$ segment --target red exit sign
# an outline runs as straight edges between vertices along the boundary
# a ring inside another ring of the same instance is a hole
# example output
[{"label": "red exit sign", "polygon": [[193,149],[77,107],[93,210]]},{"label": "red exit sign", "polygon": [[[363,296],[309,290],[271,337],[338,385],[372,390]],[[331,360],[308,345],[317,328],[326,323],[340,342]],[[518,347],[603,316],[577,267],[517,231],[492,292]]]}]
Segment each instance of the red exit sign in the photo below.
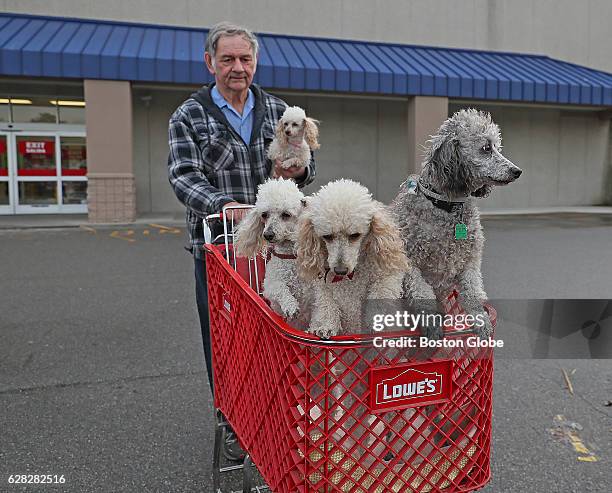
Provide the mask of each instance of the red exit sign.
[{"label": "red exit sign", "polygon": [[54,154],[55,150],[55,143],[52,141],[18,141],[18,150],[21,155],[31,155],[36,154],[50,156]]}]

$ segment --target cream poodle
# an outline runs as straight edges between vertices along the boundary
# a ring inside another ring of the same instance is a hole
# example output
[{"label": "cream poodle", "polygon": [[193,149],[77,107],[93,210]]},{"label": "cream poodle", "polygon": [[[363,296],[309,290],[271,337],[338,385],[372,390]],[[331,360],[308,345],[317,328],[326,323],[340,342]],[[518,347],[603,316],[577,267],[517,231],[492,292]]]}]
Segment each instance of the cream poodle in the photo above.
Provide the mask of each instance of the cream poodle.
[{"label": "cream poodle", "polygon": [[308,117],[303,109],[296,106],[286,108],[281,118],[277,123],[275,137],[268,150],[268,158],[273,161],[278,160],[282,162],[282,167],[286,169],[293,166],[302,167],[306,167],[310,163],[311,157],[311,151],[319,148],[318,137],[318,121]]},{"label": "cream poodle", "polygon": [[298,220],[306,206],[306,199],[293,180],[278,179],[269,179],[259,186],[255,205],[237,227],[235,245],[237,255],[251,257],[261,253],[266,248],[272,255],[267,263],[263,286],[263,296],[270,301],[272,309],[287,319],[296,327],[305,328],[309,317],[307,286],[298,280],[296,264],[295,246]]},{"label": "cream poodle", "polygon": [[309,198],[309,204],[300,221],[297,254],[298,270],[303,279],[313,283],[313,303],[309,331],[323,338],[327,338],[346,332],[362,329],[362,307],[367,299],[399,299],[402,293],[402,280],[408,268],[408,263],[398,229],[391,216],[383,205],[373,199],[367,188],[351,180],[341,179],[324,185],[318,193]]}]

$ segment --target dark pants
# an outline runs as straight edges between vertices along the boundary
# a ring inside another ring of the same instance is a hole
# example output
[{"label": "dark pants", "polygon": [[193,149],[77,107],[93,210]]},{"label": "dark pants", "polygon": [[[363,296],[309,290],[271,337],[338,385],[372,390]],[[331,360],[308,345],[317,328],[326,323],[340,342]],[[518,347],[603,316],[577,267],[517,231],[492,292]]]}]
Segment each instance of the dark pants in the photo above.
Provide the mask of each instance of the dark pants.
[{"label": "dark pants", "polygon": [[205,264],[205,258],[194,258],[195,264],[196,296],[197,306],[199,315],[204,352],[207,371],[211,392],[214,395],[212,372],[212,363],[209,314],[208,307],[208,299],[207,284]]}]

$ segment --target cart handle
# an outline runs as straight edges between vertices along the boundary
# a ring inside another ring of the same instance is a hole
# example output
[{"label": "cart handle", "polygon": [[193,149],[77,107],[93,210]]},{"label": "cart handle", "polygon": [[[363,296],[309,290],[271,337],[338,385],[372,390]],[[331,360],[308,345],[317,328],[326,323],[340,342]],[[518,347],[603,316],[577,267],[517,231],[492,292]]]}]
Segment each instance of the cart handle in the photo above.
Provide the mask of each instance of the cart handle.
[{"label": "cart handle", "polygon": [[[233,206],[224,206],[221,212],[219,212],[205,216],[203,220],[203,224],[205,243],[216,243],[219,239],[224,238],[226,247],[226,255],[228,248],[228,236],[233,236],[234,228],[234,218],[233,211],[240,209],[251,209],[255,207],[253,205],[243,204],[245,205]],[[212,238],[212,230],[209,224],[214,221],[218,221],[223,219],[224,229],[223,235],[219,234],[214,238]],[[228,216],[231,216],[231,218],[228,225]],[[228,228],[229,224],[232,226]]]}]

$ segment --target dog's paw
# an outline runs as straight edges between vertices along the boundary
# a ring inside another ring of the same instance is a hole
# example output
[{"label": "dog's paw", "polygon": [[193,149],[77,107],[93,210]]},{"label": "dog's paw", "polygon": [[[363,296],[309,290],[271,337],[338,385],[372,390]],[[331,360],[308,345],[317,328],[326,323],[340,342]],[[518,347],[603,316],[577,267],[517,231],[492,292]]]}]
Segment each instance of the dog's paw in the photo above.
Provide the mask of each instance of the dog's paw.
[{"label": "dog's paw", "polygon": [[282,312],[285,319],[292,319],[296,318],[299,314],[299,305],[296,300],[292,300],[282,306]]},{"label": "dog's paw", "polygon": [[328,326],[322,326],[320,327],[312,327],[307,331],[310,333],[316,335],[322,339],[328,339],[338,334]]},{"label": "dog's paw", "polygon": [[289,159],[282,161],[281,165],[283,169],[288,169],[292,167],[293,166],[297,166],[300,164],[300,160],[297,158],[289,158]]}]

